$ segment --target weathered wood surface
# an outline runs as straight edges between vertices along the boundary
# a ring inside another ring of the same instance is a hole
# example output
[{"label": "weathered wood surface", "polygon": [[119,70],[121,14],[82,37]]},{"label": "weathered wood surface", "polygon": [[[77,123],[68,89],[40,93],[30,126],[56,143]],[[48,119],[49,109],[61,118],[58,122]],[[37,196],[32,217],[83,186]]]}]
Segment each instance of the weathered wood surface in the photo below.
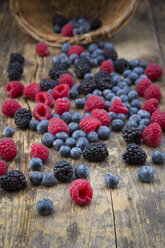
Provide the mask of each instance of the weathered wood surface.
[{"label": "weathered wood surface", "polygon": [[[39,248],[76,248],[80,247],[85,248],[112,248],[116,247],[121,248],[161,248],[165,247],[165,200],[164,183],[165,179],[164,166],[160,166],[154,165],[151,161],[151,155],[153,151],[159,149],[165,152],[165,138],[164,135],[160,147],[151,149],[143,145],[144,150],[148,153],[147,164],[153,167],[156,171],[154,183],[148,184],[143,184],[138,181],[137,176],[137,171],[138,167],[125,165],[122,160],[122,154],[125,148],[125,144],[120,134],[112,132],[110,140],[106,142],[109,150],[109,159],[105,162],[100,164],[96,163],[92,163],[88,164],[91,170],[90,181],[94,191],[94,196],[92,202],[87,206],[83,207],[75,206],[71,201],[68,192],[68,184],[58,184],[51,188],[41,187],[33,187],[28,181],[28,187],[24,190],[19,192],[13,193],[0,192],[0,248]],[[129,59],[145,57],[149,59],[160,63],[164,65],[165,46],[164,21],[165,4],[163,0],[158,2],[154,0],[150,2],[146,1],[140,1],[134,20],[122,31],[112,39],[118,52],[120,57],[125,57]],[[36,42],[27,35],[22,33],[8,11],[8,5],[6,1],[0,1],[0,104],[0,106],[6,97],[4,87],[8,80],[6,71],[7,67],[9,54],[12,52],[21,52],[25,57],[26,61],[24,67],[24,73],[22,82],[26,85],[33,81],[39,82],[41,78],[47,77],[48,71],[51,66],[51,57],[42,59],[36,56],[34,49]],[[16,159],[10,163],[9,169],[20,169],[26,174],[27,179],[30,172],[28,168],[30,145],[34,142],[40,142],[41,137],[37,133],[29,131],[22,131],[15,129],[14,139],[18,148],[18,154]],[[51,216],[43,217],[38,215],[35,208],[36,202],[40,199],[45,197],[49,198],[54,202],[55,210]],[[108,190],[104,184],[104,177],[109,171],[119,176],[120,182],[118,189],[114,190]],[[44,167],[44,172],[51,171],[55,162],[61,159],[58,153],[51,148],[50,151],[51,155]],[[14,121],[1,115],[0,122],[0,134],[7,125],[14,125]],[[164,81],[162,78],[158,84],[161,88],[165,98],[165,88]],[[76,161],[69,159],[73,166],[81,162],[86,163],[83,159]],[[20,101],[23,107],[28,107],[21,96]],[[59,50],[51,49],[51,55],[58,54]],[[35,104],[29,101],[31,108]],[[72,104],[72,110],[74,110],[74,104]],[[164,101],[161,104],[162,110]]]}]

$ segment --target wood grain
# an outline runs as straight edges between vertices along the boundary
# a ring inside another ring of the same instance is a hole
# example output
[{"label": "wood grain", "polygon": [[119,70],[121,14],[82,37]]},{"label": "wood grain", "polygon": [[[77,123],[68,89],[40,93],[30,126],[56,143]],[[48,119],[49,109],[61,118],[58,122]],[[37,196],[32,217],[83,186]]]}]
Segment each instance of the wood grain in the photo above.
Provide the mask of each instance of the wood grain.
[{"label": "wood grain", "polygon": [[[165,245],[165,200],[164,183],[165,179],[164,166],[160,166],[154,165],[151,161],[151,155],[153,151],[159,149],[165,152],[165,139],[164,134],[160,147],[151,149],[146,146],[142,146],[148,155],[147,164],[151,166],[155,169],[155,181],[151,184],[143,184],[138,181],[137,176],[138,167],[125,165],[122,160],[122,154],[125,148],[125,144],[120,133],[112,132],[110,140],[106,142],[108,146],[109,153],[109,157],[107,161],[102,163],[93,163],[87,164],[83,159],[76,161],[68,159],[74,167],[79,163],[85,163],[90,167],[91,171],[89,180],[94,190],[94,196],[92,201],[89,206],[81,207],[74,205],[71,201],[68,192],[69,184],[58,184],[50,189],[43,186],[37,187],[32,186],[29,182],[26,189],[19,192],[13,193],[0,192],[0,248],[69,248],[76,248],[80,247],[85,248],[140,248],[163,248]],[[163,16],[163,8],[159,7],[155,1],[150,1],[140,1],[134,20],[122,31],[118,35],[112,39],[118,52],[120,57],[125,57],[129,59],[146,57],[146,58],[163,64],[164,36],[160,29],[156,32],[155,24],[158,17],[158,25],[160,25],[160,16]],[[6,0],[0,3],[0,31],[1,35],[0,44],[0,106],[6,97],[4,87],[8,81],[7,74],[8,57],[11,52],[21,52],[25,57],[24,74],[21,81],[26,85],[34,81],[39,82],[42,78],[47,77],[51,64],[51,57],[40,59],[35,53],[35,41],[26,34],[21,33],[15,22],[8,12]],[[25,173],[28,179],[30,171],[28,168],[30,145],[35,142],[40,142],[41,136],[35,132],[29,131],[21,131],[15,127],[14,139],[18,148],[18,155],[15,160],[9,163],[9,169],[20,169]],[[36,202],[43,197],[49,198],[53,201],[55,208],[53,215],[45,217],[39,216],[35,208]],[[109,171],[120,177],[120,183],[118,189],[112,190],[108,190],[104,184],[104,177]],[[43,172],[52,171],[55,162],[61,159],[58,153],[51,148],[50,151],[50,157],[44,166]],[[0,120],[0,135],[7,125],[15,126],[13,119],[7,118],[1,115]],[[165,98],[164,77],[158,84],[161,88]],[[59,50],[51,48],[51,55],[59,54]],[[19,100],[22,106],[28,108],[25,102],[21,96]],[[28,101],[32,110],[35,104],[31,101]],[[72,101],[72,111],[76,110]],[[164,101],[162,101],[161,108],[163,109]],[[158,6],[153,11],[154,5]]]}]

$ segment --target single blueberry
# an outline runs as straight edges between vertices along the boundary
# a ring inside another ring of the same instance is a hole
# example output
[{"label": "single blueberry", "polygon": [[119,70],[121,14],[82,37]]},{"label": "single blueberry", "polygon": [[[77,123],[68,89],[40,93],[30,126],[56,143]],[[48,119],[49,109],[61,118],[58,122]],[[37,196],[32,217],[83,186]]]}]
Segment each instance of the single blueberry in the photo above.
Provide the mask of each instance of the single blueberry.
[{"label": "single blueberry", "polygon": [[53,146],[55,150],[59,150],[60,148],[64,143],[65,142],[61,139],[57,139],[53,142]]},{"label": "single blueberry", "polygon": [[134,60],[130,60],[129,65],[130,68],[132,69],[138,66],[139,66],[139,61],[135,59]]},{"label": "single blueberry", "polygon": [[88,139],[84,137],[82,137],[78,139],[76,145],[76,147],[79,147],[82,151],[85,147],[85,145],[86,147],[89,143]]},{"label": "single blueberry", "polygon": [[150,120],[148,118],[145,118],[141,119],[139,124],[142,125],[148,126],[150,124]]},{"label": "single blueberry", "polygon": [[54,27],[54,32],[57,33],[61,33],[62,30],[61,25],[60,27],[57,23]]},{"label": "single blueberry", "polygon": [[138,73],[136,74],[140,75],[144,73],[144,69],[141,67],[135,67],[133,70],[133,72]]},{"label": "single blueberry", "polygon": [[59,115],[55,113],[53,113],[52,116],[52,118],[56,117],[60,118],[60,115]]},{"label": "single blueberry", "polygon": [[124,94],[120,96],[121,101],[124,102],[124,103],[129,101],[128,96]]},{"label": "single blueberry", "polygon": [[12,137],[15,131],[14,132],[14,128],[7,126],[9,127],[6,127],[3,131],[3,135],[7,137]]},{"label": "single blueberry", "polygon": [[117,96],[120,96],[126,93],[125,92],[123,89],[119,89],[116,93]]},{"label": "single blueberry", "polygon": [[139,76],[137,73],[133,72],[131,72],[128,77],[131,81],[132,83],[136,82],[134,81],[137,80]]},{"label": "single blueberry", "polygon": [[129,116],[136,114],[137,114],[137,113],[139,109],[135,107],[131,107],[130,109],[129,107]]},{"label": "single blueberry", "polygon": [[73,132],[72,137],[73,138],[77,140],[82,137],[86,137],[86,134],[81,130],[77,130]]},{"label": "single blueberry", "polygon": [[49,172],[48,172],[44,174],[42,181],[43,184],[48,187],[54,186],[56,183],[56,179],[53,173]]},{"label": "single blueberry", "polygon": [[43,177],[41,172],[37,171],[35,171],[31,173],[29,177],[30,182],[34,185],[36,186],[40,185]]},{"label": "single blueberry", "polygon": [[70,122],[68,126],[69,128],[69,133],[71,134],[75,131],[80,129],[80,128],[79,124],[75,122],[71,122],[71,124]]},{"label": "single blueberry", "polygon": [[112,92],[114,92],[116,94],[119,89],[120,91],[120,87],[119,86],[115,86],[112,88]]},{"label": "single blueberry", "polygon": [[97,58],[99,66],[104,60],[105,62],[105,56],[101,55],[98,55]]},{"label": "single blueberry", "polygon": [[119,178],[111,173],[110,173],[106,175],[105,178],[105,183],[107,186],[107,187],[111,188],[115,188],[119,183]]},{"label": "single blueberry", "polygon": [[70,89],[69,93],[69,97],[72,99],[76,99],[77,98],[79,94],[78,90],[74,89]]},{"label": "single blueberry", "polygon": [[78,123],[79,123],[82,118],[82,114],[79,112],[74,112],[72,115],[72,121]]},{"label": "single blueberry", "polygon": [[112,120],[111,126],[112,128],[112,130],[117,131],[121,131],[124,126],[124,121],[120,119],[116,119]]},{"label": "single blueberry", "polygon": [[34,131],[38,130],[37,129],[37,125],[39,124],[39,121],[37,120],[30,120],[29,124],[29,128]]},{"label": "single blueberry", "polygon": [[83,164],[79,164],[75,169],[75,172],[74,170],[76,178],[80,178],[85,179],[89,176],[90,170],[87,166]]},{"label": "single blueberry", "polygon": [[89,97],[93,95],[90,93],[85,96],[85,100],[88,100]]},{"label": "single blueberry", "polygon": [[91,53],[95,51],[98,47],[98,45],[94,43],[91,43],[88,47],[88,51]]},{"label": "single blueberry", "polygon": [[79,159],[82,153],[81,149],[78,147],[73,147],[70,151],[70,156],[75,159]]},{"label": "single blueberry", "polygon": [[131,121],[132,120],[138,123],[139,123],[141,119],[140,115],[136,114],[134,114],[130,116],[129,120]]},{"label": "single blueberry", "polygon": [[145,61],[140,61],[139,63],[141,64],[139,65],[145,69],[147,67],[148,63]]},{"label": "single blueberry", "polygon": [[49,199],[44,198],[42,200],[41,198],[38,202],[37,201],[36,208],[39,213],[39,214],[43,215],[47,215],[52,213],[53,211],[54,205],[53,207],[53,202]]},{"label": "single blueberry", "polygon": [[29,168],[34,171],[41,171],[42,169],[43,163],[41,159],[39,158],[32,158],[29,163]]},{"label": "single blueberry", "polygon": [[117,114],[114,113],[114,112],[110,112],[108,113],[111,119],[111,121],[115,119],[117,119]]},{"label": "single blueberry", "polygon": [[53,145],[54,139],[54,135],[48,132],[47,132],[43,134],[41,138],[41,140],[42,144],[48,147],[52,147]]},{"label": "single blueberry", "polygon": [[140,124],[138,127],[138,128],[142,133],[143,131],[146,127],[145,125]]},{"label": "single blueberry", "polygon": [[148,78],[147,75],[144,74],[140,75],[139,79],[140,78],[141,79]]},{"label": "single blueberry", "polygon": [[61,119],[68,124],[72,121],[72,114],[69,112],[65,112],[61,115]]},{"label": "single blueberry", "polygon": [[[110,89],[105,89],[102,94],[105,98],[107,94],[112,92],[111,91]],[[114,94],[113,93],[113,95],[114,95]]]},{"label": "single blueberry", "polygon": [[139,110],[137,114],[140,115],[141,118],[146,118],[150,119],[150,113],[147,111],[143,110]]},{"label": "single blueberry", "polygon": [[131,90],[128,94],[128,97],[130,101],[131,101],[138,98],[138,94],[135,90]]},{"label": "single blueberry", "polygon": [[69,58],[71,63],[73,64],[75,60],[76,59],[80,57],[76,54],[72,54]]},{"label": "single blueberry", "polygon": [[129,120],[127,123],[127,127],[138,127],[138,123],[137,122],[133,120]]},{"label": "single blueberry", "polygon": [[126,120],[126,115],[122,113],[120,113],[117,115],[117,119],[120,119],[124,121]]},{"label": "single blueberry", "polygon": [[43,134],[46,132],[47,132],[48,128],[48,125],[49,121],[47,120],[43,120],[39,122],[37,126],[37,132]]},{"label": "single blueberry", "polygon": [[111,92],[109,93],[105,96],[105,98],[106,100],[111,101],[111,100],[115,95],[115,94]]},{"label": "single blueberry", "polygon": [[68,138],[68,134],[65,132],[59,132],[57,133],[56,133],[55,137],[56,139],[60,139],[64,141]]},{"label": "single blueberry", "polygon": [[125,78],[124,81],[125,82],[126,82],[128,86],[131,86],[132,83],[130,79],[129,78]]},{"label": "single blueberry", "polygon": [[114,48],[114,46],[112,42],[104,42],[104,48]]},{"label": "single blueberry", "polygon": [[155,151],[152,155],[152,161],[157,164],[163,164],[165,160],[165,154],[163,152],[159,151]]},{"label": "single blueberry", "polygon": [[105,101],[105,107],[107,111],[108,111],[111,104],[111,101]]},{"label": "single blueberry", "polygon": [[92,94],[95,95],[102,96],[102,91],[101,91],[97,89],[93,91]]},{"label": "single blueberry", "polygon": [[100,49],[104,48],[104,41],[99,41],[98,44],[99,48],[102,48]]},{"label": "single blueberry", "polygon": [[131,105],[127,102],[124,103],[125,105],[128,109],[128,111],[131,107]]},{"label": "single blueberry", "polygon": [[58,56],[53,56],[52,58],[52,62],[56,64],[57,63],[61,62],[61,58]]},{"label": "single blueberry", "polygon": [[69,157],[70,153],[70,147],[66,145],[62,145],[59,150],[60,155],[63,157]]},{"label": "single blueberry", "polygon": [[136,108],[140,109],[142,105],[142,102],[140,100],[136,99],[135,99],[131,101],[131,105],[132,107],[136,107]]},{"label": "single blueberry", "polygon": [[98,62],[97,58],[91,58],[90,61],[90,66],[93,67],[97,67],[98,66]]},{"label": "single blueberry", "polygon": [[101,140],[105,140],[109,139],[110,135],[110,128],[109,128],[106,126],[102,126],[100,127],[99,127],[97,131],[98,135]]},{"label": "single blueberry", "polygon": [[131,73],[133,72],[129,69],[127,69],[123,72],[123,76],[127,78],[130,74]]},{"label": "single blueberry", "polygon": [[90,112],[89,114],[88,112],[84,114],[84,117],[90,117]]},{"label": "single blueberry", "polygon": [[79,98],[75,100],[75,104],[78,109],[83,109],[85,104],[85,99],[83,98]]},{"label": "single blueberry", "polygon": [[88,139],[90,143],[93,143],[98,141],[98,134],[96,132],[92,131],[88,133],[87,136]]},{"label": "single blueberry", "polygon": [[68,147],[72,148],[76,146],[76,140],[74,138],[68,137],[65,141],[65,145],[70,146]]},{"label": "single blueberry", "polygon": [[88,78],[92,79],[94,76],[92,73],[86,73],[84,76],[84,78]]},{"label": "single blueberry", "polygon": [[148,183],[152,181],[153,181],[154,177],[154,171],[151,167],[147,166],[144,166],[140,167],[137,174],[138,174],[138,176],[139,180],[143,182]]}]

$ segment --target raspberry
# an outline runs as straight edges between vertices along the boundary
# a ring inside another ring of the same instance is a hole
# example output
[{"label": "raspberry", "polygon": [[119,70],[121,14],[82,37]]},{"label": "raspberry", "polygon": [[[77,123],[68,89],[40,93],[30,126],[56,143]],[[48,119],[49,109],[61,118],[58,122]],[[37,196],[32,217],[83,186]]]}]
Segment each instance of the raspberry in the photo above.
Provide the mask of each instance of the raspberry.
[{"label": "raspberry", "polygon": [[22,107],[20,105],[16,100],[12,99],[7,99],[3,102],[2,109],[2,113],[7,116],[12,117],[14,117],[15,112]]},{"label": "raspberry", "polygon": [[105,107],[105,103],[102,99],[102,98],[96,95],[91,95],[93,96],[90,96],[86,102],[85,106],[84,108],[86,112],[90,112],[94,109],[96,108],[99,109],[104,109]]},{"label": "raspberry", "polygon": [[8,167],[7,163],[5,161],[1,160],[0,161],[0,177],[5,174],[7,173]]},{"label": "raspberry", "polygon": [[144,96],[145,91],[148,87],[152,85],[152,81],[151,83],[150,79],[146,78],[142,79],[141,79],[136,87],[136,91],[137,91],[139,96]]},{"label": "raspberry", "polygon": [[64,113],[65,112],[69,112],[71,104],[70,101],[65,100],[60,98],[59,97],[56,101],[54,106],[55,112],[56,113],[60,115]]},{"label": "raspberry", "polygon": [[41,103],[38,103],[34,109],[33,114],[33,115],[35,118],[36,119],[40,121],[43,120],[49,120],[51,117],[51,111],[50,107],[45,104]]},{"label": "raspberry", "polygon": [[24,97],[25,95],[28,99],[32,99],[34,100],[36,96],[40,91],[41,93],[41,89],[39,85],[35,82],[32,83],[25,87],[23,93],[24,93]]},{"label": "raspberry", "polygon": [[114,112],[115,114],[124,113],[122,114],[127,114],[128,112],[128,110],[124,103],[122,103],[122,101],[118,98],[116,98],[112,103],[109,108],[109,112]]},{"label": "raspberry", "polygon": [[74,27],[71,23],[68,23],[64,25],[62,29],[62,35],[67,37],[71,37],[73,35],[73,31]]},{"label": "raspberry", "polygon": [[45,42],[42,42],[38,43],[35,47],[36,53],[40,56],[47,56],[51,53],[50,52]]},{"label": "raspberry", "polygon": [[80,124],[81,129],[87,134],[88,133],[92,131],[97,131],[97,130],[101,125],[102,127],[102,124],[100,120],[95,118],[87,117],[85,117],[81,119]]},{"label": "raspberry", "polygon": [[13,140],[14,139],[9,138],[5,138],[5,139],[0,140],[0,158],[6,160],[11,160],[15,158],[17,154],[17,148]]},{"label": "raspberry", "polygon": [[43,103],[47,105],[48,106],[52,106],[53,102],[53,97],[50,93],[43,91],[39,93],[38,93],[35,98],[35,101],[38,103]]},{"label": "raspberry", "polygon": [[54,134],[52,135],[56,135],[56,133],[60,132],[64,132],[69,133],[69,129],[68,126],[64,121],[57,117],[52,118],[49,122],[48,127],[48,132]]},{"label": "raspberry", "polygon": [[104,61],[101,65],[100,69],[101,71],[105,71],[110,74],[110,73],[114,71],[114,67],[111,61],[107,60],[108,61]]},{"label": "raspberry", "polygon": [[146,110],[147,111],[151,114],[156,110],[158,109],[158,103],[157,99],[153,98],[149,98],[151,99],[146,100],[143,104],[141,108],[142,110]]},{"label": "raspberry", "polygon": [[159,87],[156,85],[153,84],[149,86],[145,91],[144,96],[146,99],[155,98],[159,101],[161,100],[162,96],[162,94]]},{"label": "raspberry", "polygon": [[145,144],[147,144],[149,146],[154,147],[159,145],[160,143],[160,142],[162,135],[162,131],[160,125],[157,123],[152,123],[146,127],[142,133],[142,138]]},{"label": "raspberry", "polygon": [[93,196],[93,190],[88,180],[82,179],[79,179],[75,180],[70,184],[69,191],[70,196],[73,202],[78,205],[84,205],[88,204],[91,200]]},{"label": "raspberry", "polygon": [[76,54],[80,56],[81,53],[84,52],[84,48],[81,46],[77,45],[73,45],[69,48],[68,53],[69,58],[72,54]]},{"label": "raspberry", "polygon": [[154,63],[150,63],[150,65],[149,63],[145,70],[145,74],[147,75],[149,79],[153,80],[157,80],[158,79],[162,76],[163,72],[163,70],[162,66],[161,66],[158,64]]},{"label": "raspberry", "polygon": [[161,126],[162,130],[165,130],[165,112],[159,110],[155,110],[157,111],[154,111],[150,119],[151,122],[153,122],[157,123]]},{"label": "raspberry", "polygon": [[109,115],[106,110],[102,109],[93,109],[91,113],[91,117],[99,119],[101,121],[102,125],[106,126],[110,126],[111,120],[110,116]]},{"label": "raspberry", "polygon": [[69,74],[64,74],[60,77],[59,81],[59,85],[62,84],[66,84],[71,88],[73,86],[74,82],[73,77]]},{"label": "raspberry", "polygon": [[15,98],[23,94],[24,85],[20,82],[16,81],[12,81],[8,83],[5,88],[7,96],[14,98]]},{"label": "raspberry", "polygon": [[53,89],[52,94],[54,98],[55,99],[64,97],[68,97],[69,95],[69,86],[65,84],[62,84],[57,86]]},{"label": "raspberry", "polygon": [[31,145],[30,157],[33,158],[39,158],[43,161],[41,162],[44,162],[48,159],[49,155],[49,149],[45,146],[41,144],[37,143],[35,143]]}]

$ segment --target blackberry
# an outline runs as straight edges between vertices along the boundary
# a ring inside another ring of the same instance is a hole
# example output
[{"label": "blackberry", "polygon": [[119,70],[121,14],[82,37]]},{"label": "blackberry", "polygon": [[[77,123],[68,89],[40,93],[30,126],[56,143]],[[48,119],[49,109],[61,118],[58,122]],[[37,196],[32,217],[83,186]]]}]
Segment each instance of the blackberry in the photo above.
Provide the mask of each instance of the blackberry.
[{"label": "blackberry", "polygon": [[129,68],[129,62],[125,59],[122,58],[117,60],[114,62],[115,71],[119,73],[123,73],[124,70]]},{"label": "blackberry", "polygon": [[128,144],[127,148],[123,155],[123,159],[125,160],[127,164],[141,164],[145,163],[147,156],[144,150],[141,149],[138,145],[134,143],[129,143],[131,144]]},{"label": "blackberry", "polygon": [[83,78],[86,73],[90,73],[91,72],[89,64],[89,60],[87,58],[83,57],[79,59],[78,59],[77,63],[75,65],[75,72],[78,78],[81,79]]},{"label": "blackberry", "polygon": [[17,62],[15,62],[8,65],[8,71],[7,69],[8,73],[8,76],[11,81],[13,80],[17,80],[20,79],[21,75],[23,72],[23,68],[21,64]]},{"label": "blackberry", "polygon": [[69,182],[72,177],[73,173],[73,169],[70,163],[66,161],[62,160],[60,161],[59,161],[55,164],[54,169],[54,174],[58,181],[63,182],[61,183],[68,182]]},{"label": "blackberry", "polygon": [[108,151],[105,143],[99,142],[101,143],[91,143],[85,147],[83,151],[83,155],[84,159],[88,160],[89,161],[96,162],[100,162],[106,159],[106,158],[109,154],[108,155]]},{"label": "blackberry", "polygon": [[14,118],[15,124],[16,124],[18,128],[23,129],[25,129],[29,127],[29,123],[32,118],[31,112],[28,110],[24,108],[22,108],[18,110],[15,113]]},{"label": "blackberry", "polygon": [[112,61],[116,61],[118,57],[118,55],[115,49],[113,48],[105,48],[103,51],[103,55],[104,55],[106,59],[111,59]]},{"label": "blackberry", "polygon": [[79,91],[81,93],[87,95],[85,94],[92,93],[96,88],[96,83],[92,80],[94,79],[86,78],[82,80],[80,84]]},{"label": "blackberry", "polygon": [[140,144],[141,140],[141,131],[136,127],[127,127],[123,132],[123,136],[124,140],[128,143],[133,143]]},{"label": "blackberry", "polygon": [[39,84],[41,89],[41,91],[48,91],[49,89],[53,89],[54,87],[58,85],[58,81],[57,80],[49,79],[42,79]]},{"label": "blackberry", "polygon": [[93,18],[95,19],[92,19],[90,23],[91,25],[91,30],[94,30],[100,28],[102,24],[100,20],[97,18]]},{"label": "blackberry", "polygon": [[56,15],[53,19],[53,25],[60,25],[58,26],[63,27],[67,22],[67,20],[64,16],[60,15]]},{"label": "blackberry", "polygon": [[96,85],[97,89],[101,90],[102,92],[105,88],[106,89],[110,88],[110,78],[109,74],[105,71],[99,71],[99,72],[95,74],[94,78]]},{"label": "blackberry", "polygon": [[60,70],[59,73],[59,78],[64,74],[70,74],[72,77],[73,75],[70,71],[66,70]]},{"label": "blackberry", "polygon": [[1,175],[0,182],[0,187],[5,190],[8,191],[12,191],[19,190],[25,188],[27,183],[26,180],[26,179],[23,173],[19,170],[13,170],[9,172],[2,176]]},{"label": "blackberry", "polygon": [[60,72],[61,71],[67,70],[68,66],[66,63],[62,63],[59,62],[55,63],[51,69],[50,68],[49,75],[52,79],[57,80],[59,78]]},{"label": "blackberry", "polygon": [[17,53],[11,53],[10,56],[10,61],[9,59],[10,63],[17,62],[21,64],[25,63],[24,62],[24,58],[21,54]]}]

